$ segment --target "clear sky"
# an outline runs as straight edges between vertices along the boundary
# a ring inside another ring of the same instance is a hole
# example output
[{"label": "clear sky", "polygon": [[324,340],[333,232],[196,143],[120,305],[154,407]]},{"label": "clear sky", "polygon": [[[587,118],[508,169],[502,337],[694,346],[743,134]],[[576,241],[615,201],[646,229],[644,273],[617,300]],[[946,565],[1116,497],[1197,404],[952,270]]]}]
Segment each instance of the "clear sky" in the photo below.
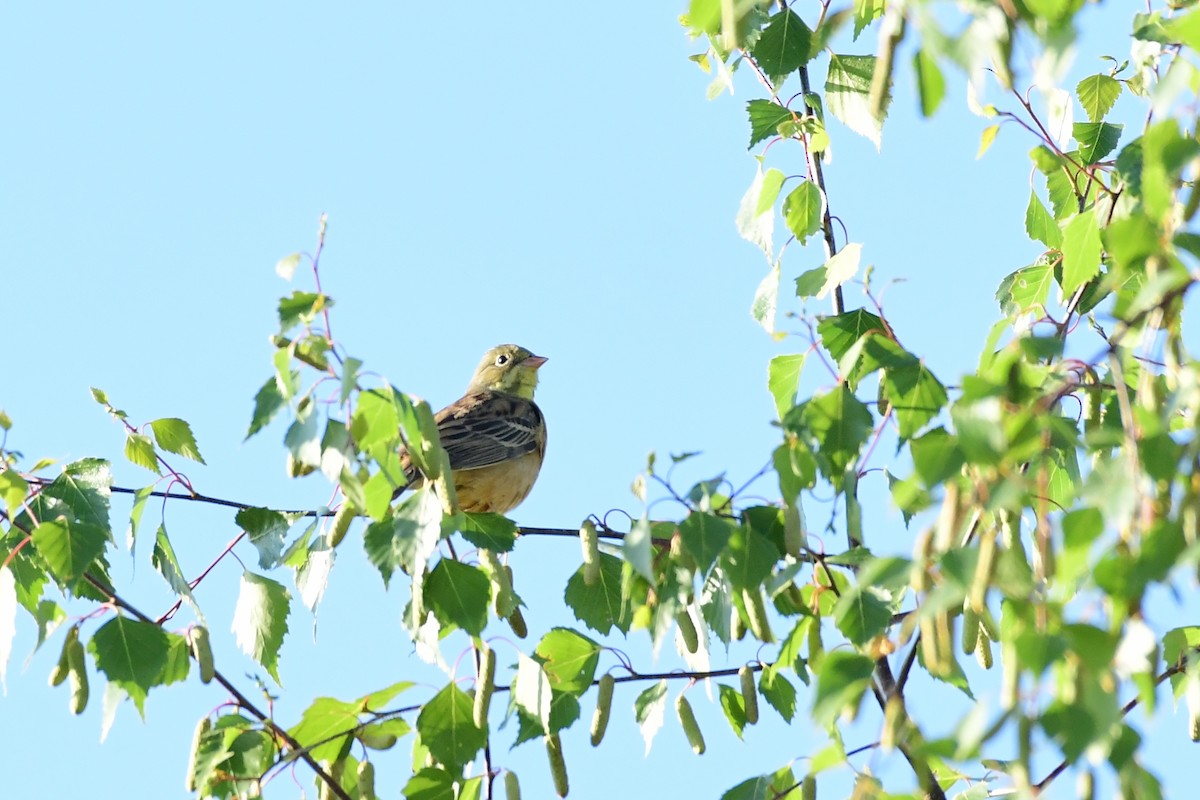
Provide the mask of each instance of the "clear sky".
[{"label": "clear sky", "polygon": [[[121,459],[123,433],[87,394],[96,385],[137,421],[173,415],[190,421],[209,466],[185,469],[202,493],[285,508],[321,505],[330,494],[322,478],[286,479],[278,423],[243,445],[253,394],[268,376],[277,297],[292,290],[272,270],[278,257],[313,247],[319,214],[330,215],[321,278],[334,299],[334,336],[367,367],[439,407],[460,395],[482,351],[511,340],[549,357],[537,396],[551,428],[548,456],[534,494],[512,516],[528,526],[573,527],[589,513],[641,508],[628,489],[649,453],[703,452],[679,469],[683,485],[724,471],[738,484],[759,470],[777,439],[765,371],[770,355],[804,350],[801,338],[775,343],[750,319],[748,306],[768,264],[733,228],[737,204],[754,174],[743,105],[758,89],[742,79],[736,97],[705,101],[707,78],[686,56],[700,49],[676,22],[683,4],[490,4],[140,4],[20,4],[8,9],[0,37],[4,132],[0,139],[0,295],[9,356],[0,404],[16,422],[8,443],[33,458],[111,457],[119,486],[144,486],[151,475]],[[886,284],[886,310],[902,341],[950,385],[972,368],[998,310],[992,295],[1001,278],[1040,253],[1023,235],[1030,138],[1009,127],[982,161],[975,158],[984,122],[965,111],[963,77],[950,71],[946,106],[932,122],[919,119],[907,69],[900,71],[882,153],[835,122],[828,177],[832,208]],[[69,716],[65,691],[45,686],[58,644],[25,661],[36,633],[22,617],[0,716],[0,794],[9,797],[179,797],[194,722],[225,698],[196,681],[150,693],[145,724],[127,704],[101,748],[99,677],[83,719]],[[282,657],[278,719],[287,726],[320,693],[349,699],[404,678],[440,688],[446,677],[418,661],[399,623],[403,592],[386,592],[356,543],[343,547],[315,628],[307,611],[294,612]],[[625,687],[605,746],[593,753],[581,723],[564,736],[574,798],[717,796],[729,785],[818,751],[823,742],[807,725],[753,727],[740,745],[715,708],[698,708],[710,753],[695,759],[670,715],[648,761],[628,707],[634,693]],[[534,637],[567,618],[560,593],[579,556],[573,541],[523,540],[513,559]],[[229,511],[169,506],[165,518],[186,573],[194,576],[237,532]],[[228,629],[241,568],[228,561],[196,593],[216,636],[218,663],[253,695],[255,666],[238,652]],[[117,555],[114,571],[133,602],[154,614],[171,603],[143,540],[134,560]],[[1166,702],[1144,731],[1156,745],[1149,764],[1164,779],[1183,775],[1184,720]],[[868,544],[881,551],[907,551],[908,533],[882,497],[868,512]],[[530,798],[548,794],[544,753],[535,742],[495,758],[519,772]],[[408,773],[410,740],[377,757],[382,790],[394,798]],[[1088,10],[1089,37],[1108,36],[1118,57],[1127,52],[1122,14]],[[622,646],[645,672],[677,665],[670,653],[654,659],[640,633]],[[824,260],[815,245],[788,250],[783,283]],[[269,798],[299,794],[286,774],[269,785]],[[873,722],[848,733],[848,748],[874,740]],[[774,164],[791,175],[804,169],[797,149]],[[115,528],[129,506],[114,498]],[[1076,69],[1077,78],[1103,66],[1091,61]],[[809,389],[829,380],[810,371]]]}]

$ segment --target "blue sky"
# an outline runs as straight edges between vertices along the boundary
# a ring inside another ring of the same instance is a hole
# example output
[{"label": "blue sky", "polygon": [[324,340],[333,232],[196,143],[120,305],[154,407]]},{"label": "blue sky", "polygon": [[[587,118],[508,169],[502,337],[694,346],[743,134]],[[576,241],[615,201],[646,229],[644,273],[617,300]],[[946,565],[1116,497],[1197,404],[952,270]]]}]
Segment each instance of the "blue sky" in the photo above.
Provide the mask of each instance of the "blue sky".
[{"label": "blue sky", "polygon": [[[761,468],[776,440],[765,374],[768,357],[806,347],[797,337],[775,344],[752,322],[747,309],[768,264],[733,228],[737,204],[754,174],[743,105],[758,89],[742,75],[735,98],[703,99],[708,79],[685,57],[700,49],[677,24],[678,7],[633,4],[598,15],[587,5],[492,4],[188,6],[138,3],[114,6],[10,8],[0,39],[6,122],[0,164],[1,285],[10,356],[0,403],[16,422],[8,442],[31,458],[111,457],[119,486],[144,486],[150,474],[121,460],[122,433],[86,391],[98,385],[137,421],[175,415],[191,422],[209,466],[185,469],[204,494],[287,508],[320,505],[329,495],[322,478],[286,479],[279,424],[243,444],[254,392],[268,376],[276,299],[290,289],[272,271],[278,257],[313,247],[319,214],[330,215],[322,272],[338,341],[369,368],[439,407],[460,395],[481,352],[511,340],[549,357],[537,397],[550,422],[550,449],[538,487],[513,517],[528,526],[573,527],[588,513],[640,508],[628,489],[649,453],[703,452],[679,469],[682,484],[724,471],[738,484]],[[1008,127],[984,159],[975,159],[982,122],[964,109],[962,76],[949,71],[946,106],[933,121],[920,120],[904,68],[880,153],[834,122],[829,202],[884,283],[888,316],[908,349],[922,355],[946,384],[972,368],[998,310],[992,295],[1001,278],[1040,253],[1023,235],[1030,138]],[[1,711],[0,748],[24,762],[0,777],[5,796],[182,797],[187,746],[196,720],[224,698],[196,681],[150,694],[146,724],[124,706],[106,743],[98,748],[100,691],[81,720],[68,716],[64,691],[45,687],[57,646],[22,664],[36,633],[22,620]],[[282,657],[279,719],[287,725],[319,693],[351,698],[403,678],[440,688],[446,679],[417,660],[399,624],[402,591],[386,592],[358,547],[343,547],[318,620],[296,611]],[[694,759],[670,716],[647,761],[622,688],[606,745],[593,756],[581,724],[564,737],[574,797],[712,795],[743,779],[815,752],[823,743],[805,726],[750,729],[740,745],[715,709],[696,704],[710,752]],[[534,636],[563,620],[561,588],[579,562],[574,541],[525,540],[513,558]],[[225,510],[170,506],[165,519],[187,573],[197,573],[237,532]],[[240,567],[224,562],[197,592],[217,639],[218,663],[233,676],[255,671],[227,634]],[[171,602],[142,545],[136,560],[114,559],[129,600],[152,611]],[[1184,720],[1165,705],[1146,731],[1157,745],[1150,763],[1164,778],[1179,772]],[[868,543],[882,551],[909,549],[901,519],[881,501],[868,512]],[[519,772],[530,797],[546,786],[544,754],[535,743],[496,758]],[[382,787],[394,797],[409,765],[408,742],[378,757]],[[1123,55],[1121,14],[1088,11],[1089,41],[1103,33]],[[788,250],[783,282],[824,260],[817,244]],[[622,646],[646,672],[675,666],[636,636]],[[801,155],[778,150],[773,163],[790,174],[802,171]],[[268,797],[297,795],[286,775],[270,785]],[[874,723],[863,722],[848,747],[872,741]],[[808,389],[829,382],[810,367]],[[114,499],[116,528],[128,505]],[[845,51],[869,52],[866,39]]]}]

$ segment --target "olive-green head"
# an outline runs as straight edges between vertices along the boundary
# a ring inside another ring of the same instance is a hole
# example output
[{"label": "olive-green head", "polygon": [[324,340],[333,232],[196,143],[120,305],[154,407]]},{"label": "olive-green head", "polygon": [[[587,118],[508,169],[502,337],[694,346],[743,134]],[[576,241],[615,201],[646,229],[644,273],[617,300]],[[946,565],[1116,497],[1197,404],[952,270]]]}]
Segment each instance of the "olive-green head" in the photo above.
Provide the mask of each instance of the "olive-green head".
[{"label": "olive-green head", "polygon": [[476,370],[468,388],[468,393],[490,390],[518,396],[527,399],[532,399],[538,380],[538,369],[547,361],[545,357],[535,355],[525,348],[511,344],[503,344],[490,349],[483,357]]}]

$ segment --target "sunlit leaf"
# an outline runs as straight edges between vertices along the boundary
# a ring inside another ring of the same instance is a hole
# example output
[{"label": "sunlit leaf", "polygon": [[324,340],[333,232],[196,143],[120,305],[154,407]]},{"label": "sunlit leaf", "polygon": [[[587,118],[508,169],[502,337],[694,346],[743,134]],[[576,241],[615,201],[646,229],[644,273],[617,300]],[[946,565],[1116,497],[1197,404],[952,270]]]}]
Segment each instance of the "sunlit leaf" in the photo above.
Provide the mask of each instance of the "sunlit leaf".
[{"label": "sunlit leaf", "polygon": [[278,668],[278,654],[284,638],[288,631],[287,619],[290,608],[290,592],[275,580],[246,571],[242,575],[239,593],[234,613],[232,629],[241,650],[254,659],[279,683]]}]

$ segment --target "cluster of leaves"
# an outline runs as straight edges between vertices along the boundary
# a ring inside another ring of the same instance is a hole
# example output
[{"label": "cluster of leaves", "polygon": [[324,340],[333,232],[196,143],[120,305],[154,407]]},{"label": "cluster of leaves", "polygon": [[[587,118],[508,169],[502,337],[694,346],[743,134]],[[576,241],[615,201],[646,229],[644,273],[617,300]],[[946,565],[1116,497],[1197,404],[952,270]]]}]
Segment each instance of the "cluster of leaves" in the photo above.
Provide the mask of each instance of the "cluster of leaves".
[{"label": "cluster of leaves", "polygon": [[[829,143],[823,109],[879,145],[896,48],[907,38],[919,38],[913,60],[921,110],[930,115],[945,94],[939,60],[951,59],[974,73],[984,58],[1003,90],[1013,88],[1013,41],[1021,34],[1040,42],[1045,55],[1071,41],[1080,4],[975,4],[964,35],[948,38],[924,4],[858,0],[852,10],[829,14],[827,4],[812,28],[786,4],[772,14],[758,4],[736,4],[732,19],[726,4],[695,0],[684,23],[710,46],[696,61],[718,73],[714,93],[728,86],[736,69],[748,65],[770,98],[749,100],[750,146],[768,143],[738,215],[739,230],[771,263],[751,312],[773,334],[784,259],[772,247],[777,205],[793,241],[825,234],[827,262],[795,278],[798,299],[834,297],[834,314],[814,319],[812,348],[772,359],[769,379],[785,437],[774,458],[786,515],[802,521],[799,500],[819,484],[836,491],[849,544],[864,545],[859,485],[876,440],[889,428],[910,476],[887,475],[892,498],[908,522],[941,503],[937,519],[915,534],[912,559],[853,551],[862,557],[838,591],[838,610],[853,602],[856,630],[834,620],[854,652],[837,651],[858,681],[838,699],[841,712],[872,690],[885,710],[885,736],[897,736],[926,796],[937,796],[959,774],[945,760],[971,762],[1008,729],[1017,731],[1019,758],[993,762],[1019,790],[1039,789],[1062,770],[1034,783],[1031,743],[1041,736],[1057,745],[1067,766],[1083,753],[1106,754],[1126,796],[1156,796],[1157,782],[1135,759],[1140,736],[1125,719],[1113,687],[1130,680],[1140,703],[1153,707],[1157,682],[1170,674],[1178,698],[1187,686],[1200,686],[1200,660],[1188,647],[1196,628],[1154,631],[1142,614],[1149,589],[1192,575],[1198,559],[1197,489],[1200,413],[1200,369],[1183,344],[1184,297],[1199,279],[1200,239],[1190,230],[1200,197],[1193,187],[1200,153],[1194,122],[1170,113],[1179,94],[1196,90],[1200,11],[1171,9],[1133,16],[1134,61],[1080,81],[1073,96],[1089,120],[1072,125],[1073,147],[1056,140],[1028,100],[1014,91],[1015,112],[976,104],[980,115],[1001,121],[984,130],[981,156],[1004,123],[1014,123],[1034,137],[1033,164],[1043,177],[1048,206],[1034,191],[1026,215],[1026,233],[1046,249],[1036,262],[1005,277],[997,293],[1001,311],[975,373],[963,377],[955,397],[902,343],[864,283],[872,309],[844,310],[840,288],[859,274],[861,245],[851,242],[836,252],[819,156]],[[951,640],[960,619],[962,649],[992,668],[991,643],[1000,644],[1004,692],[996,721],[982,727],[972,714],[953,740],[924,741],[918,721],[902,704],[904,681],[914,657],[932,676],[972,692]],[[1141,135],[1122,143],[1124,128],[1107,117],[1125,91],[1151,106]],[[854,38],[871,26],[879,28],[879,54],[851,57],[830,50],[840,27],[852,25]],[[799,374],[809,357],[820,357],[834,384],[796,403]],[[806,167],[801,183],[778,201],[789,178],[765,159],[786,161],[788,141],[802,144]],[[824,102],[809,89],[808,65],[819,57],[827,60]],[[899,683],[880,655],[912,641]],[[795,75],[801,109],[780,98]],[[820,689],[813,714],[836,733],[836,713],[820,715]],[[902,599],[909,610],[897,628],[895,614]],[[930,764],[939,787],[921,777]],[[1086,619],[1098,603],[1102,621]],[[1191,704],[1194,731],[1200,710]]]},{"label": "cluster of leaves", "polygon": [[[491,798],[499,769],[490,761],[497,720],[512,721],[510,743],[543,742],[558,795],[569,789],[560,733],[581,720],[585,696],[596,695],[592,743],[603,740],[615,677],[599,667],[605,636],[646,634],[655,648],[671,639],[687,671],[649,675],[620,656],[625,681],[645,683],[632,706],[648,748],[664,722],[672,679],[684,683],[673,707],[695,753],[706,747],[686,692],[696,680],[719,678],[718,701],[735,735],[758,720],[760,695],[788,724],[804,715],[830,735],[799,775],[791,764],[735,784],[726,800],[809,796],[819,775],[850,763],[841,728],[873,696],[880,708],[879,748],[908,762],[921,796],[939,798],[983,764],[990,770],[971,797],[1003,784],[1038,791],[1086,752],[1106,758],[1125,796],[1157,797],[1158,781],[1137,759],[1141,737],[1117,699],[1124,688],[1149,707],[1165,677],[1189,703],[1193,731],[1200,736],[1200,626],[1156,631],[1143,609],[1148,591],[1193,576],[1200,554],[1200,368],[1183,345],[1184,301],[1196,281],[1200,239],[1188,229],[1197,211],[1195,131],[1171,113],[1177,94],[1195,86],[1200,10],[1135,15],[1135,60],[1079,82],[1074,96],[1089,121],[1073,125],[1069,150],[1019,93],[1014,111],[984,105],[984,149],[1007,122],[1030,134],[1046,198],[1031,193],[1024,227],[1043,255],[1005,278],[997,294],[1001,314],[976,369],[951,391],[901,339],[865,283],[869,307],[846,310],[842,290],[861,274],[861,243],[836,247],[820,159],[830,140],[824,110],[878,145],[888,107],[895,56],[903,42],[918,39],[913,61],[921,109],[932,115],[944,97],[943,63],[961,65],[974,82],[986,65],[1004,90],[1014,86],[1013,43],[1021,35],[1056,53],[1069,40],[1081,2],[971,3],[962,33],[947,35],[925,2],[862,1],[809,22],[786,4],[693,0],[684,22],[708,47],[693,59],[717,77],[709,94],[720,94],[747,67],[768,95],[748,102],[751,148],[766,143],[737,217],[740,232],[764,252],[771,267],[753,303],[755,318],[774,335],[786,247],[774,249],[776,208],[794,241],[822,240],[827,252],[823,266],[795,275],[797,304],[832,298],[833,314],[810,315],[812,346],[772,358],[767,376],[781,434],[769,464],[778,479],[779,502],[749,504],[721,478],[677,494],[652,460],[635,490],[661,483],[686,511],[677,521],[636,514],[625,534],[591,520],[581,525],[582,564],[564,586],[566,617],[500,673],[489,640],[502,621],[524,639],[519,580],[505,562],[519,529],[500,515],[461,513],[429,405],[373,376],[336,341],[318,271],[324,227],[311,262],[316,285],[280,300],[272,373],[255,397],[248,438],[284,415],[288,470],[297,477],[319,472],[335,487],[336,503],[307,512],[240,506],[230,513],[240,534],[213,563],[244,542],[258,557],[243,573],[232,625],[237,643],[276,682],[293,602],[318,609],[340,546],[358,519],[368,560],[408,597],[402,622],[420,657],[446,668],[446,685],[410,706],[391,705],[414,684],[404,681],[356,699],[318,698],[288,727],[260,709],[217,669],[194,587],[179,567],[164,519],[157,528],[151,561],[179,600],[157,619],[126,603],[110,578],[109,557],[118,548],[108,508],[114,490],[134,494],[127,546],[133,549],[148,498],[165,494],[207,500],[173,467],[172,456],[203,461],[187,422],[167,417],[137,427],[98,390],[94,397],[125,429],[125,457],[158,479],[141,490],[114,488],[107,461],[82,459],[49,479],[1,442],[0,671],[6,665],[19,608],[37,624],[39,646],[65,628],[54,683],[70,680],[73,711],[88,704],[88,655],[106,679],[106,725],[126,697],[142,711],[150,690],[195,676],[219,683],[231,699],[200,720],[187,785],[207,797],[250,797],[298,759],[312,767],[324,796],[374,798],[374,754],[411,735],[414,756],[404,792],[408,798]],[[982,706],[936,737],[903,692],[914,669],[969,697],[998,672],[999,707]],[[863,499],[883,439],[896,442],[886,489],[913,529],[910,549],[888,554],[864,530]],[[803,511],[833,494],[831,531],[845,534],[844,552],[828,553],[813,534]],[[1108,118],[1122,94],[1149,102],[1155,113],[1136,138]],[[463,689],[441,654],[455,642],[474,655],[475,681]],[[762,645],[754,665],[713,665],[719,652],[747,636]],[[835,53],[832,48],[873,28],[880,34],[876,55]],[[1038,780],[1034,742],[1052,742],[1063,764]],[[800,398],[801,374],[811,361],[828,372],[826,385]],[[423,487],[395,501],[406,482],[402,452],[424,477]],[[794,153],[804,164],[803,179],[786,194],[784,164]],[[824,92],[813,92],[807,70],[818,60],[826,66]],[[92,607],[74,619],[50,588]],[[879,779],[860,772],[858,797],[882,792]],[[289,281],[304,258],[297,253],[276,266]],[[167,626],[185,603],[194,618],[174,631]],[[982,670],[964,669],[959,655],[975,655]],[[993,757],[1014,738],[1016,757]]]}]

